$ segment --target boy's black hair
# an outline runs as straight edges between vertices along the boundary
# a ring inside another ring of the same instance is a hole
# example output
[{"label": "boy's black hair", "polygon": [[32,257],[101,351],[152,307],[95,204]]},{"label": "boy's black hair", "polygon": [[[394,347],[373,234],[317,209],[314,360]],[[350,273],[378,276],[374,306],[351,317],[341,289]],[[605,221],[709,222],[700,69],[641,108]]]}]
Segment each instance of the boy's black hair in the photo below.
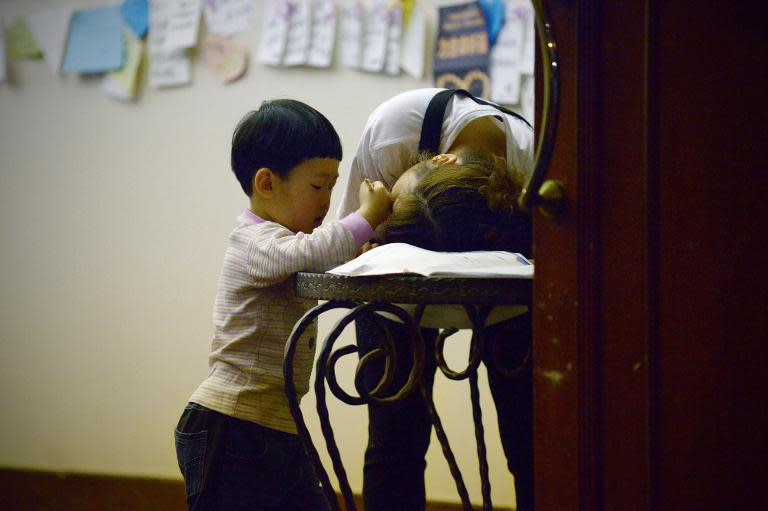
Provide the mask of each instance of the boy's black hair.
[{"label": "boy's black hair", "polygon": [[257,110],[252,111],[243,117],[235,129],[232,140],[231,159],[232,169],[246,195],[251,196],[253,176],[259,168],[265,167],[270,169],[283,179],[292,169],[307,159],[322,158],[342,159],[342,149],[339,136],[327,118],[310,106],[297,100],[285,99],[263,101]]}]

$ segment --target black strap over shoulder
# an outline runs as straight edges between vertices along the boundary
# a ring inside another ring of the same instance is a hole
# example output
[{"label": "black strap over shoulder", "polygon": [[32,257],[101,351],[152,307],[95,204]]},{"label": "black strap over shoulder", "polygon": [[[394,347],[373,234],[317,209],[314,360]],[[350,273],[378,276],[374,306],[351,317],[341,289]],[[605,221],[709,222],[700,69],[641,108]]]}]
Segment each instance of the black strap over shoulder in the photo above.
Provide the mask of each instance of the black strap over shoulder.
[{"label": "black strap over shoulder", "polygon": [[521,120],[531,127],[527,120],[520,115],[506,108],[476,97],[464,89],[447,89],[439,92],[434,96],[428,105],[422,125],[421,135],[419,145],[419,152],[424,152],[439,153],[440,139],[445,110],[448,103],[456,93],[467,97],[479,104],[491,106],[506,114],[511,115]]}]

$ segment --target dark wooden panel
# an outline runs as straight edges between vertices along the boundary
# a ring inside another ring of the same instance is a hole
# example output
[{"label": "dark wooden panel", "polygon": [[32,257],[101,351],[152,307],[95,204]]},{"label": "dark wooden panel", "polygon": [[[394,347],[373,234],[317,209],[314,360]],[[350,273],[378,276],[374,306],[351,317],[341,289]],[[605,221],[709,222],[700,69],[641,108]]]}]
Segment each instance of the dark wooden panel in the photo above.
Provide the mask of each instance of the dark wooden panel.
[{"label": "dark wooden panel", "polygon": [[647,99],[648,73],[646,55],[648,32],[648,1],[625,3],[601,3],[595,20],[599,29],[592,32],[590,39],[598,41],[597,66],[593,71],[598,84],[594,90],[593,123],[585,129],[595,132],[593,151],[597,153],[593,169],[583,168],[582,172],[595,172],[599,181],[599,193],[592,199],[599,204],[595,211],[599,219],[596,260],[599,269],[600,326],[592,337],[600,341],[595,350],[599,352],[599,437],[598,448],[602,455],[599,470],[600,494],[593,504],[598,509],[649,510],[651,495],[650,423],[651,419],[651,389],[649,359],[652,341],[654,292],[652,255],[654,248],[652,209],[653,199],[649,185],[653,178],[648,157],[652,142],[648,136],[649,106]]},{"label": "dark wooden panel", "polygon": [[[0,469],[0,509],[5,511],[185,511],[187,507],[185,502],[183,482],[176,480],[168,480],[145,478],[109,476],[90,474],[57,474],[48,472],[8,469]],[[459,504],[431,501],[426,504],[426,511],[460,511],[463,507]],[[354,496],[358,511],[364,511],[361,496]],[[496,508],[500,511],[511,511],[507,508]]]},{"label": "dark wooden panel", "polygon": [[765,93],[768,87],[765,18],[756,1],[722,5],[706,2],[695,5],[682,1],[661,2],[655,15],[656,37],[651,48],[656,73],[654,93],[659,104],[655,127],[658,139],[659,252],[658,423],[658,502],[668,509],[765,509],[768,504],[761,482],[768,474],[768,460],[764,373],[767,363],[768,282],[764,255],[768,242],[766,199],[768,188]]}]

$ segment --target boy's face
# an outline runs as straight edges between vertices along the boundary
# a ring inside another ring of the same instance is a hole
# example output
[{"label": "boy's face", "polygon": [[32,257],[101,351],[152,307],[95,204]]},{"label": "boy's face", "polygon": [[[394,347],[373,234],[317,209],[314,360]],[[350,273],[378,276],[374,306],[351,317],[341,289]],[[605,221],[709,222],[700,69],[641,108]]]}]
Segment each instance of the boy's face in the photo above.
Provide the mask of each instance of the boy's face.
[{"label": "boy's face", "polygon": [[303,232],[308,234],[321,224],[330,207],[331,193],[338,177],[339,160],[329,158],[314,158],[306,160],[293,168],[285,178],[281,179],[275,175],[274,186],[274,193],[271,208],[271,215],[275,221],[294,232]]}]

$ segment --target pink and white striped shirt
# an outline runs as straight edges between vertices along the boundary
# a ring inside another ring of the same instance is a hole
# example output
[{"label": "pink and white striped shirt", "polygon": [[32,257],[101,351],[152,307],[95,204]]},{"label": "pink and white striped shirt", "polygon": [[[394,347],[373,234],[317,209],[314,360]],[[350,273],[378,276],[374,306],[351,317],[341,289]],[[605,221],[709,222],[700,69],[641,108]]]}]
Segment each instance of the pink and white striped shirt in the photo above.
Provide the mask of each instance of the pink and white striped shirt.
[{"label": "pink and white striped shirt", "polygon": [[[210,373],[192,395],[190,401],[227,415],[285,432],[296,433],[296,428],[285,397],[282,364],[284,348],[294,325],[317,301],[297,298],[293,290],[294,275],[300,271],[323,272],[354,257],[360,246],[373,237],[373,231],[365,219],[356,213],[315,229],[312,234],[295,233],[277,223],[264,220],[247,210],[238,218],[238,225],[230,235],[214,306],[214,335],[209,359]],[[295,382],[298,395],[302,396],[307,392],[315,350],[316,325],[312,325],[298,344],[295,357]]]}]

